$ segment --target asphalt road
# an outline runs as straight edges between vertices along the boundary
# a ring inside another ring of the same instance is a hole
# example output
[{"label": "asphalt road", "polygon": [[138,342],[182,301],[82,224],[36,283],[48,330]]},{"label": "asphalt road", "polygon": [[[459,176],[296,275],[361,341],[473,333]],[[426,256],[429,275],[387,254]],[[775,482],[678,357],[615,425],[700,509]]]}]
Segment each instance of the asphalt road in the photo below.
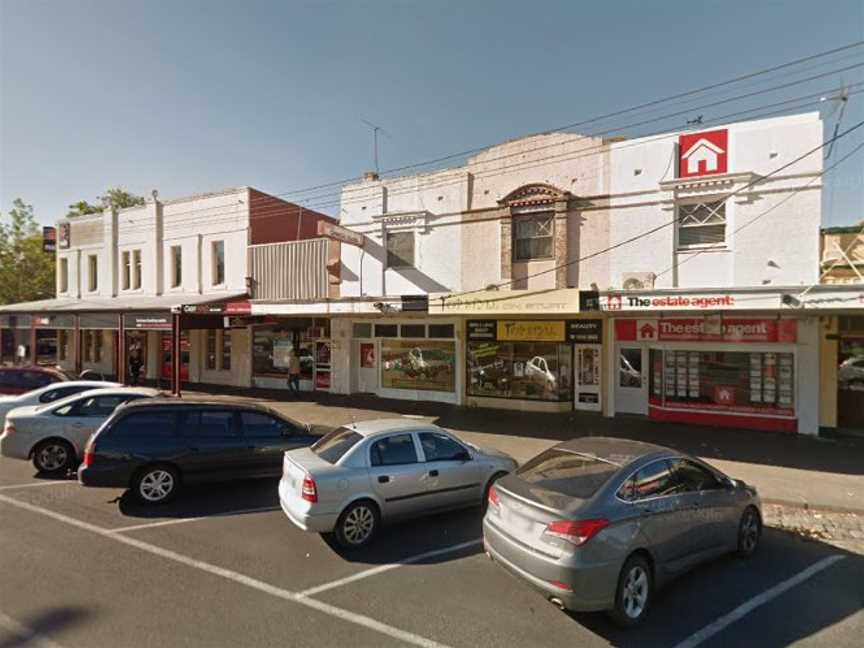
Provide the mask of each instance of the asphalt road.
[{"label": "asphalt road", "polygon": [[768,529],[758,554],[749,562],[725,557],[688,574],[660,592],[647,623],[635,631],[620,631],[602,614],[565,615],[489,561],[481,550],[479,510],[437,516],[389,527],[370,549],[347,556],[318,537],[295,529],[278,509],[275,479],[192,489],[164,508],[144,509],[116,490],[85,489],[73,481],[57,483],[37,478],[29,464],[0,458],[0,648],[142,646],[426,646],[679,646],[859,646],[864,629],[864,557]]}]

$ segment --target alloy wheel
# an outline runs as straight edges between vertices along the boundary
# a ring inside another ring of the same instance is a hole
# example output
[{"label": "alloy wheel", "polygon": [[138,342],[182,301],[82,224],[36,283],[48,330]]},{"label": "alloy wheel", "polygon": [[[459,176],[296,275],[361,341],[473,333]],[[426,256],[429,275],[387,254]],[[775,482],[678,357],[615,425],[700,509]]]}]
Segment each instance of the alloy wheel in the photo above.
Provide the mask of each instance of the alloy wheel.
[{"label": "alloy wheel", "polygon": [[758,542],[759,530],[759,522],[756,514],[752,509],[748,509],[745,513],[741,526],[741,549],[746,553],[752,553],[755,549]]},{"label": "alloy wheel", "polygon": [[347,514],[343,523],[343,535],[348,542],[353,545],[359,545],[366,541],[372,533],[375,522],[375,516],[371,509],[367,506],[360,505],[354,508]]},{"label": "alloy wheel", "polygon": [[57,471],[67,465],[69,458],[69,454],[67,449],[63,444],[53,443],[44,446],[37,451],[37,461],[41,469],[46,472],[52,472]]},{"label": "alloy wheel", "polygon": [[645,570],[639,565],[634,565],[627,574],[622,595],[624,612],[631,619],[636,620],[642,615],[646,607],[648,596],[648,576]]},{"label": "alloy wheel", "polygon": [[139,492],[144,499],[151,502],[158,502],[167,498],[172,492],[174,488],[174,478],[171,473],[163,469],[157,469],[151,471],[144,475],[139,484]]}]

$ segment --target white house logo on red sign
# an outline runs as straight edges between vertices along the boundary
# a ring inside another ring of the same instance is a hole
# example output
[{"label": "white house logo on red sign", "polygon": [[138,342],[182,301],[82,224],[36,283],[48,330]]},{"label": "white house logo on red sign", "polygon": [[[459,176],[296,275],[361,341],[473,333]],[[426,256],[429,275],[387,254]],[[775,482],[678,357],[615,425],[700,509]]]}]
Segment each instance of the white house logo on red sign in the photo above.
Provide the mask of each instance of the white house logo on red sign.
[{"label": "white house logo on red sign", "polygon": [[654,341],[658,339],[658,333],[657,320],[637,320],[636,327],[636,339],[639,341]]},{"label": "white house logo on red sign", "polygon": [[679,138],[679,178],[695,177],[726,173],[728,168],[728,133],[726,129],[682,135]]}]

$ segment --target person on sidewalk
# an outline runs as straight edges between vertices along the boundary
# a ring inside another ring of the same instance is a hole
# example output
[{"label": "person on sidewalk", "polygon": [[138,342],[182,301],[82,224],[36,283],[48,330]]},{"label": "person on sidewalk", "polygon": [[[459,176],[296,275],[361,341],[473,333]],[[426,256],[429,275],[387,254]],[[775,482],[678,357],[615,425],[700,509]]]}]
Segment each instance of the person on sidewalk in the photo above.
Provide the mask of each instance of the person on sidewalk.
[{"label": "person on sidewalk", "polygon": [[130,378],[130,386],[136,386],[139,384],[139,380],[141,369],[143,364],[140,353],[137,349],[133,349],[129,362]]},{"label": "person on sidewalk", "polygon": [[288,374],[289,372],[288,383],[289,391],[295,396],[300,397],[300,380],[301,366],[299,356],[297,349],[294,349],[291,353],[289,360]]}]

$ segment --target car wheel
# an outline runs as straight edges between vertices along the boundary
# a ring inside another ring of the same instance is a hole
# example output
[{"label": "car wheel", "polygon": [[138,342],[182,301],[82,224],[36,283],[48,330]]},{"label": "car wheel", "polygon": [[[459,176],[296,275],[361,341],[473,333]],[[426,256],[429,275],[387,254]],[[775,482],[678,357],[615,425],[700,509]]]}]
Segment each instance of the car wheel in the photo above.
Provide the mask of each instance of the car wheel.
[{"label": "car wheel", "polygon": [[616,595],[615,606],[611,613],[612,618],[617,624],[628,627],[637,625],[643,621],[648,611],[653,593],[653,579],[651,565],[642,555],[634,554],[626,561],[620,573]]},{"label": "car wheel", "polygon": [[75,450],[68,442],[57,439],[44,441],[35,448],[32,458],[33,464],[37,471],[50,474],[64,473],[71,469],[76,457]]},{"label": "car wheel", "polygon": [[485,487],[483,493],[483,497],[481,503],[481,509],[484,516],[488,507],[488,499],[490,490],[494,483],[498,481],[502,477],[508,474],[504,472],[500,472],[495,474],[490,478]]},{"label": "car wheel", "polygon": [[748,558],[753,555],[757,548],[761,534],[761,520],[758,512],[755,507],[750,506],[743,512],[739,525],[737,554],[744,558]]},{"label": "car wheel", "polygon": [[377,506],[369,500],[362,500],[353,503],[347,507],[339,517],[334,533],[336,539],[341,546],[350,549],[356,549],[369,544],[377,532],[380,516]]},{"label": "car wheel", "polygon": [[179,488],[179,475],[175,469],[169,466],[161,465],[147,467],[139,473],[134,480],[132,487],[134,495],[139,502],[149,505],[160,504],[167,502],[175,496]]}]

